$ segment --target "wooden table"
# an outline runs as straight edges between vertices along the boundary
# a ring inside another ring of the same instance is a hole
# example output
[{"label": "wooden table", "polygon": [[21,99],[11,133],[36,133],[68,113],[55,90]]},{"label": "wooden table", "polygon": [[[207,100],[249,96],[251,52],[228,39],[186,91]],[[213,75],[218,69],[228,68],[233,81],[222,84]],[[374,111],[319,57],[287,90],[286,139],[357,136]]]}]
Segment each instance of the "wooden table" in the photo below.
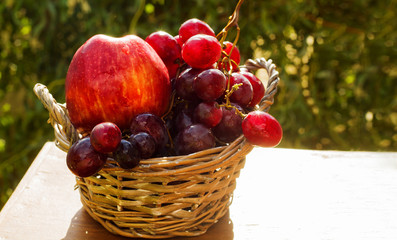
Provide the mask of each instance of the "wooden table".
[{"label": "wooden table", "polygon": [[[247,162],[238,181],[234,199],[228,214],[224,217],[205,234],[199,237],[187,238],[193,240],[235,240],[278,239],[333,240],[340,239],[381,240],[386,239],[397,240],[397,153],[321,151],[255,148],[247,157]],[[0,240],[36,240],[52,240],[56,239],[77,240],[127,239],[109,233],[91,218],[82,208],[78,191],[74,191],[74,177],[67,168],[65,162],[65,153],[56,148],[53,142],[48,142],[43,148],[0,213]]]}]

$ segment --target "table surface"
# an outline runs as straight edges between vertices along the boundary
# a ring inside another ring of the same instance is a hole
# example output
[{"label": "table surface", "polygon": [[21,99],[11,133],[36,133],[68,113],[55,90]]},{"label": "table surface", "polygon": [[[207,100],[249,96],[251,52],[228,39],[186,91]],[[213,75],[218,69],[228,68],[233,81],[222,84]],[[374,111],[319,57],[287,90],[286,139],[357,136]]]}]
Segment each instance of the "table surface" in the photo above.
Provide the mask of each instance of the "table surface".
[{"label": "table surface", "polygon": [[[299,150],[275,148],[271,149],[255,148],[247,157],[246,164],[238,179],[233,202],[227,214],[203,236],[186,238],[193,240],[221,240],[291,239],[320,240],[353,239],[370,240],[397,239],[397,153],[322,151]],[[78,191],[74,190],[75,179],[66,166],[65,160],[66,154],[55,147],[53,141],[45,144],[41,151],[0,213],[0,240],[38,239],[43,240],[63,239],[68,240],[84,239],[89,240],[116,239],[128,239],[110,234],[83,210]]]}]

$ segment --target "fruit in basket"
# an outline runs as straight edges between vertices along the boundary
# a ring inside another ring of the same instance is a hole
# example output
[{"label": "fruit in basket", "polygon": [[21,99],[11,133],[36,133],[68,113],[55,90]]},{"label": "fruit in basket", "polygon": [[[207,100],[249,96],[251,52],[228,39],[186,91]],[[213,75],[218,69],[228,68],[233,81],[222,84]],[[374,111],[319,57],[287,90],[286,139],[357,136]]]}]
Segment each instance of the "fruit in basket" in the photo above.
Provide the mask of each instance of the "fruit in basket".
[{"label": "fruit in basket", "polygon": [[201,123],[210,128],[214,127],[219,124],[222,118],[222,109],[217,102],[213,101],[209,101],[211,102],[203,102],[197,105],[197,106],[194,111],[194,120],[197,122]]},{"label": "fruit in basket", "polygon": [[189,65],[194,68],[205,69],[211,67],[214,63],[218,61],[221,55],[222,50],[221,45],[218,40],[214,37],[209,35],[202,34],[198,34],[189,38],[184,44],[182,48],[182,59]]},{"label": "fruit in basket", "polygon": [[226,56],[225,62],[220,62],[218,66],[219,69],[226,69],[228,72],[230,69],[229,61],[227,59],[228,56],[230,58],[230,62],[233,71],[237,71],[238,67],[240,63],[240,53],[238,48],[237,47],[232,45],[234,44],[228,41],[224,41],[226,42],[223,42],[223,50],[221,58],[225,58]]},{"label": "fruit in basket", "polygon": [[95,35],[80,47],[75,54],[68,69],[65,85],[66,104],[70,119],[74,126],[80,131],[89,131],[96,125],[102,122],[113,122],[122,130],[128,129],[134,116],[146,112],[150,112],[156,115],[160,116],[166,112],[170,99],[171,87],[167,69],[160,57],[150,45],[137,36],[129,35],[119,38],[115,38],[104,35]]},{"label": "fruit in basket", "polygon": [[113,157],[116,162],[118,163],[121,168],[126,169],[130,169],[135,167],[139,165],[141,158],[140,152],[139,151],[138,144],[134,141],[129,141],[122,139],[119,146],[115,152],[113,153]]},{"label": "fruit in basket", "polygon": [[179,66],[178,62],[181,61],[181,48],[177,41],[173,36],[166,32],[162,31],[158,31],[149,35],[145,40],[146,42],[150,44],[160,57],[163,61],[167,68],[169,73],[169,78],[171,79],[175,77]]},{"label": "fruit in basket", "polygon": [[117,148],[122,138],[122,134],[118,126],[113,123],[108,122],[104,122],[95,126],[92,130],[90,136],[90,140],[92,145],[96,151],[103,153],[109,153],[114,152]]},{"label": "fruit in basket", "polygon": [[253,96],[251,101],[248,106],[249,107],[255,107],[261,100],[264,96],[265,92],[265,89],[262,81],[256,77],[253,73],[246,71],[245,71],[238,72],[249,80],[252,86],[253,90]]},{"label": "fruit in basket", "polygon": [[92,175],[98,172],[105,164],[107,159],[107,155],[97,152],[93,147],[90,142],[90,138],[86,137],[74,143],[70,148],[67,155],[66,159],[67,165],[71,172],[80,177],[87,177]]},{"label": "fruit in basket", "polygon": [[236,84],[241,84],[238,88],[238,89],[234,91],[231,95],[230,100],[238,104],[242,107],[246,107],[251,101],[253,97],[253,89],[251,84],[248,79],[243,76],[242,74],[238,73],[233,73],[230,78],[230,86],[232,86]]},{"label": "fruit in basket", "polygon": [[194,80],[197,76],[203,70],[197,69],[189,68],[185,70],[176,78],[175,83],[175,87],[176,95],[181,98],[185,100],[189,100],[194,101],[198,100],[198,98],[194,90],[193,85]]},{"label": "fruit in basket", "polygon": [[208,24],[203,21],[196,18],[193,18],[188,20],[181,24],[179,31],[179,37],[181,42],[184,43],[191,37],[198,34],[204,34],[209,35],[215,37],[215,34],[213,30]]},{"label": "fruit in basket", "polygon": [[210,129],[201,124],[194,124],[184,129],[177,134],[175,141],[175,150],[178,155],[183,155],[193,153],[199,151],[204,150],[215,147],[216,142],[213,134]]},{"label": "fruit in basket", "polygon": [[244,113],[244,110],[239,105],[235,104],[230,104],[233,106],[231,107],[222,107],[222,118],[219,124],[213,128],[213,132],[216,138],[225,143],[229,143],[233,141],[237,138],[242,134],[242,116],[237,112]]},{"label": "fruit in basket", "polygon": [[203,71],[194,79],[193,86],[194,90],[196,94],[201,100],[206,101],[212,101],[217,99],[223,95],[226,88],[227,81],[226,77],[220,70],[216,69],[208,69]]},{"label": "fruit in basket", "polygon": [[[279,123],[267,113],[256,111],[245,113],[257,105],[264,96],[264,87],[261,81],[253,74],[238,67],[240,60],[240,53],[237,47],[220,35],[216,37],[213,30],[203,20],[191,19],[182,24],[176,37],[162,31],[153,32],[144,41],[136,36],[130,35],[120,38],[114,38],[103,35],[97,35],[88,40],[75,54],[69,68],[66,81],[66,101],[70,119],[79,131],[91,131],[89,144],[85,143],[85,149],[94,157],[103,158],[104,154],[110,154],[121,168],[130,169],[138,165],[140,160],[165,154],[188,154],[215,147],[219,144],[230,143],[243,134],[253,144],[266,147],[275,146],[281,141],[282,133]],[[175,91],[175,98],[171,98],[171,90]],[[72,149],[71,154],[79,151]],[[172,90],[170,78],[173,78]]]},{"label": "fruit in basket", "polygon": [[272,116],[268,113],[260,111],[252,111],[245,117],[242,123],[242,130],[244,135],[249,142],[255,145],[263,147],[273,147],[277,146],[280,142],[283,134],[281,126],[277,120]]},{"label": "fruit in basket", "polygon": [[134,141],[136,142],[140,153],[142,158],[145,159],[150,158],[155,152],[156,147],[156,143],[153,137],[147,133],[145,132],[139,132],[141,133],[131,135],[130,137],[130,141]]},{"label": "fruit in basket", "polygon": [[181,37],[178,35],[177,35],[173,38],[176,40],[180,47],[184,46],[183,45],[183,43]]},{"label": "fruit in basket", "polygon": [[160,150],[165,147],[168,141],[168,135],[167,130],[165,126],[165,124],[162,119],[155,115],[150,113],[144,113],[138,115],[133,119],[131,124],[130,126],[130,130],[132,134],[137,134],[141,132],[145,132],[152,136],[154,138],[156,145],[156,150]]}]

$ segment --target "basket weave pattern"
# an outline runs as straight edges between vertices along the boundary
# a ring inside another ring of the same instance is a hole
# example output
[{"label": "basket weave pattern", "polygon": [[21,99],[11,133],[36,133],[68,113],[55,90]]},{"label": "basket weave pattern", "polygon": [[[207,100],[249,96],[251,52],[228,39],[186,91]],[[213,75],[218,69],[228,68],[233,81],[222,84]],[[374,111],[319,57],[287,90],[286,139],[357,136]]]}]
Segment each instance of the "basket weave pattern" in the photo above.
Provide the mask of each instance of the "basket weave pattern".
[{"label": "basket weave pattern", "polygon": [[[228,145],[214,148],[184,156],[162,157],[142,160],[139,166],[131,170],[125,170],[118,167],[112,159],[108,159],[107,164],[98,174],[85,178],[76,177],[76,182],[79,189],[82,203],[87,212],[97,221],[112,233],[128,237],[135,237],[156,239],[178,236],[196,236],[204,233],[226,213],[232,201],[233,192],[236,187],[236,181],[245,163],[245,157],[254,147],[241,136]],[[79,136],[69,119],[65,105],[57,103],[44,85],[37,83],[34,89],[36,94],[50,113],[49,123],[54,127],[56,145],[62,150],[67,152],[72,143],[78,140]],[[279,81],[279,77],[272,60],[259,59],[248,60],[243,67],[251,70],[266,69],[269,77],[265,90],[265,95],[259,105],[260,110],[267,111],[273,103]]]}]

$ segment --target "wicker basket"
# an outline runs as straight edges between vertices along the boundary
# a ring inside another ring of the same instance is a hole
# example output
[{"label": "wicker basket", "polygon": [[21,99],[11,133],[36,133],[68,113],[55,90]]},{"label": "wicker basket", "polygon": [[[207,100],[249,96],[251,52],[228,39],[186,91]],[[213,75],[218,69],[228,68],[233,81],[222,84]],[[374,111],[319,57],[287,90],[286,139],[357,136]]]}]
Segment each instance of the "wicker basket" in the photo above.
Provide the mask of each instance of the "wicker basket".
[{"label": "wicker basket", "polygon": [[[142,160],[139,166],[131,170],[124,170],[108,163],[97,175],[85,178],[76,178],[77,185],[80,190],[82,204],[88,213],[97,221],[112,233],[128,237],[148,238],[153,239],[180,236],[196,236],[205,233],[209,227],[218,221],[228,210],[236,184],[236,179],[245,163],[245,156],[254,148],[241,136],[229,145],[207,150],[184,156],[165,157]],[[44,85],[37,83],[33,90],[49,111],[49,121],[54,127],[57,147],[67,152],[71,144],[80,137],[69,120],[65,105],[57,103]],[[248,60],[243,67],[254,71],[262,68],[266,70],[269,77],[266,86],[265,95],[259,106],[260,110],[267,111],[273,102],[279,80],[278,74],[272,61],[262,58],[255,60]]]}]

